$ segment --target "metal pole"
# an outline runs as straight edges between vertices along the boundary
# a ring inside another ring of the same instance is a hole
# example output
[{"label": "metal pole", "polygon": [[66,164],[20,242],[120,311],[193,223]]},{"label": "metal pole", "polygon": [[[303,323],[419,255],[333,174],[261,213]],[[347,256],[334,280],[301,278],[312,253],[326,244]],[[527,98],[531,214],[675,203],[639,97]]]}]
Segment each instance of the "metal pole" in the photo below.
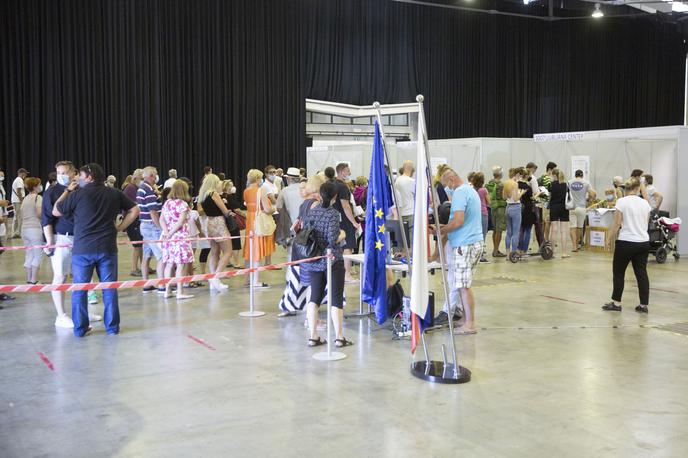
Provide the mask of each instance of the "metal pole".
[{"label": "metal pole", "polygon": [[436,235],[440,249],[438,250],[441,264],[442,279],[447,305],[447,312],[450,337],[455,376],[458,377],[459,373],[455,340],[453,330],[453,315],[449,301],[450,296],[445,271],[446,263],[439,223],[439,211],[437,191],[432,184],[432,177],[430,171],[430,161],[429,146],[426,129],[423,102],[424,96],[419,94],[416,99],[419,106],[419,123],[422,122],[422,133],[423,138],[417,141],[424,141],[427,167],[426,172],[429,186],[431,190],[431,197],[435,219],[435,229]]},{"label": "metal pole", "polygon": [[331,310],[332,304],[332,250],[328,248],[326,252],[327,260],[326,259],[327,270],[326,270],[327,286],[327,351],[314,354],[313,358],[318,360],[331,361],[338,360],[346,358],[346,354],[339,352],[332,352],[331,346],[332,344],[331,334],[332,320]]},{"label": "metal pole", "polygon": [[332,343],[331,336],[332,321],[331,317],[332,299],[332,260],[331,256],[333,251],[328,247],[327,252],[327,258],[326,262],[327,266],[327,283],[328,287],[327,292],[327,356],[331,358],[331,347]]},{"label": "metal pole", "polygon": [[685,64],[684,87],[684,126],[688,126],[688,54],[687,52]]},{"label": "metal pole", "polygon": [[253,244],[255,236],[253,231],[249,231],[249,251],[250,249],[249,258],[249,311],[241,312],[239,314],[240,316],[249,317],[257,317],[264,316],[266,313],[262,311],[254,311],[254,303],[254,274],[253,269],[255,268],[254,263],[254,244]]}]

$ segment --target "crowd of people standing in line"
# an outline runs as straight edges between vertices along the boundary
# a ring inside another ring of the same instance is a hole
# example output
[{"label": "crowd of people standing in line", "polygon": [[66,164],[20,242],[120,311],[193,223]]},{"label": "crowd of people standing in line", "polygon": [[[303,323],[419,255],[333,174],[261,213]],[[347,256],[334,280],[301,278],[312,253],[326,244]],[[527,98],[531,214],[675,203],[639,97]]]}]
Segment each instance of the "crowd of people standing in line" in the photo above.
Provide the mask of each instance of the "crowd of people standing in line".
[{"label": "crowd of people standing in line", "polygon": [[[279,305],[283,318],[306,308],[311,347],[325,343],[318,335],[317,309],[326,298],[325,288],[332,288],[337,346],[351,345],[343,335],[344,284],[355,281],[350,262],[343,257],[358,251],[362,243],[368,178],[362,176],[353,181],[348,163],[340,163],[306,179],[304,169],[288,168],[287,173],[270,165],[263,170],[249,169],[243,194],[240,198],[233,182],[206,166],[197,195],[191,180],[171,169],[162,187],[157,169],[153,166],[137,169],[124,179],[120,190],[113,175],[106,177],[99,164],[88,164],[77,170],[70,161],[58,162],[44,190],[38,177],[30,177],[28,171],[20,168],[12,185],[11,202],[5,198],[4,172],[0,171],[0,238],[21,236],[24,245],[71,244],[73,248],[27,249],[25,257],[26,282],[36,285],[43,253],[51,258],[54,284],[65,282],[71,270],[75,282],[91,282],[94,269],[101,281],[117,279],[116,231],[126,231],[132,245],[131,276],[170,278],[193,274],[197,249],[201,273],[269,264],[278,243],[287,248],[288,259],[292,259],[291,240],[302,227],[312,227],[319,244],[333,250],[335,258],[331,285],[324,280],[324,260],[287,268],[285,291]],[[628,181],[615,177],[603,200],[596,200],[596,193],[579,169],[568,182],[562,170],[550,161],[543,176],[537,177],[535,163],[510,169],[506,179],[502,167],[492,167],[492,179],[486,183],[483,172],[468,173],[465,181],[446,164],[439,165],[433,184],[441,206],[439,220],[443,237],[436,250],[445,250],[451,276],[455,277],[452,304],[457,303],[457,294],[467,306],[462,332],[474,333],[474,302],[470,287],[476,263],[489,262],[485,254],[485,239],[491,229],[494,259],[528,251],[533,227],[538,245],[550,240],[561,252],[561,258],[569,258],[569,240],[574,253],[582,248],[587,208],[598,206],[617,208],[614,232],[620,230],[614,261],[614,294],[604,310],[620,310],[623,273],[631,261],[641,290],[639,311],[647,311],[648,289],[643,257],[647,233],[640,235],[638,219],[644,214],[638,201],[647,202],[648,212],[660,209],[663,198],[654,186],[652,176],[635,169]],[[400,219],[413,230],[415,188],[414,163],[405,161],[393,180],[396,202],[392,217]],[[89,323],[103,318],[88,311],[86,292],[72,294],[72,318],[64,312],[64,294],[55,292],[56,327],[74,328],[75,335],[84,335],[90,330]],[[205,286],[200,282],[171,282],[164,286],[146,286],[142,290],[181,300],[194,297],[185,290]],[[105,328],[112,333],[120,332],[116,290],[103,291]],[[240,235],[263,226],[264,218],[274,221],[273,229],[254,234],[252,244]],[[222,291],[229,287],[216,277],[208,282],[211,290]],[[268,288],[255,271],[253,278],[255,288]],[[626,197],[638,195],[643,199],[629,201]],[[505,254],[500,249],[504,231]],[[156,260],[155,271],[151,265],[151,258]]]}]

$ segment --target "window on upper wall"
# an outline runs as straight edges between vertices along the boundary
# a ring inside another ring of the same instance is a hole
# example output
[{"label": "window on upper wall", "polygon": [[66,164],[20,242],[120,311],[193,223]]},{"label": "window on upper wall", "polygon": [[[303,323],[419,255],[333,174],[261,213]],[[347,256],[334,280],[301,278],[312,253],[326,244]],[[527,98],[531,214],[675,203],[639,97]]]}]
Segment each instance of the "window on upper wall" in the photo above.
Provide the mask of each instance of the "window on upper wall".
[{"label": "window on upper wall", "polygon": [[350,124],[352,123],[352,119],[348,117],[345,117],[333,115],[332,118],[332,123],[335,124]]},{"label": "window on upper wall", "polygon": [[312,121],[310,121],[314,124],[332,124],[332,116],[327,114],[316,113],[312,113]]},{"label": "window on upper wall", "polygon": [[397,115],[392,115],[391,118],[391,125],[396,126],[407,126],[408,124],[408,115],[406,114],[399,114]]}]

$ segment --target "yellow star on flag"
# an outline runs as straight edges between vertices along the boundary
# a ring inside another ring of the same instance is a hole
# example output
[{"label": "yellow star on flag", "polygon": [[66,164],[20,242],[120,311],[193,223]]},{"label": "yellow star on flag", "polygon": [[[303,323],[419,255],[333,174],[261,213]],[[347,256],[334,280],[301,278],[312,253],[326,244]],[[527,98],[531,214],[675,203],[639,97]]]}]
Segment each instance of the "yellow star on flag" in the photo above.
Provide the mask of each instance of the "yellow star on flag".
[{"label": "yellow star on flag", "polygon": [[385,233],[385,225],[383,224],[380,226],[378,226],[378,232],[381,233]]},{"label": "yellow star on flag", "polygon": [[375,246],[376,249],[381,250],[384,245],[383,244],[380,240],[377,240]]},{"label": "yellow star on flag", "polygon": [[383,217],[383,213],[382,209],[377,209],[375,212],[375,217],[377,218],[381,218]]}]

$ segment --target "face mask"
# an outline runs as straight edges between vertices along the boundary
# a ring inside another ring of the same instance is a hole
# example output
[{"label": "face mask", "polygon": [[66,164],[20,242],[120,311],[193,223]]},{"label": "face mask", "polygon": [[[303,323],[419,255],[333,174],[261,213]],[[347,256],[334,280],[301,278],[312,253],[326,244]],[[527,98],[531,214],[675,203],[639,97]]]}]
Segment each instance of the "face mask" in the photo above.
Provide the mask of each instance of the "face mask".
[{"label": "face mask", "polygon": [[68,185],[70,181],[70,177],[68,175],[64,175],[61,174],[57,175],[57,182],[61,185],[66,186]]},{"label": "face mask", "polygon": [[275,180],[275,175],[268,175],[267,177],[270,182],[274,182]]},{"label": "face mask", "polygon": [[81,177],[79,177],[78,180],[78,186],[81,188],[85,187],[87,183],[85,178]]},{"label": "face mask", "polygon": [[229,191],[230,194],[235,194],[236,192],[236,187],[231,187]]},{"label": "face mask", "polygon": [[606,200],[609,201],[613,201],[614,199],[614,194],[606,194]]},{"label": "face mask", "polygon": [[3,181],[4,181],[5,177],[4,176],[0,176],[0,182]]},{"label": "face mask", "polygon": [[645,177],[640,177],[640,183],[644,185],[645,183]]},{"label": "face mask", "polygon": [[156,175],[155,179],[155,183],[159,183],[160,181],[159,175]]},{"label": "face mask", "polygon": [[40,184],[37,188],[37,192],[40,193],[43,191],[43,186],[41,185]]},{"label": "face mask", "polygon": [[447,195],[449,196],[453,195],[454,190],[448,187],[445,187],[444,189]]}]

